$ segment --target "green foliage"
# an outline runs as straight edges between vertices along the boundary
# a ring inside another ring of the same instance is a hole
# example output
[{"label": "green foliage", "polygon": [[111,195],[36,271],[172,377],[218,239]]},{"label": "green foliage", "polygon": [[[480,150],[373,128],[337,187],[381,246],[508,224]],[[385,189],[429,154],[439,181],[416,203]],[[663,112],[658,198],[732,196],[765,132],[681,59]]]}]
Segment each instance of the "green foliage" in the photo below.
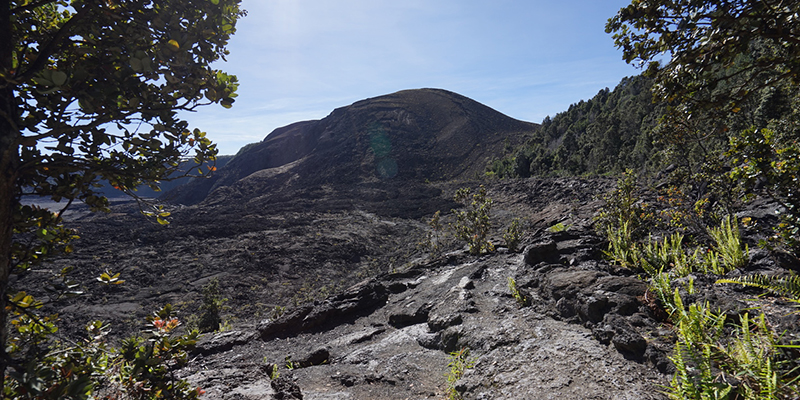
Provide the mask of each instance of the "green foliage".
[{"label": "green foliage", "polygon": [[771,240],[778,246],[798,254],[800,250],[800,148],[797,141],[800,136],[800,117],[794,115],[770,124],[772,129],[751,127],[730,140],[732,144],[730,151],[733,161],[739,167],[734,170],[733,176],[752,184],[760,181],[765,184],[768,193],[782,205],[784,210],[781,215],[781,223],[775,228],[776,234]]},{"label": "green foliage", "polygon": [[470,254],[482,254],[493,251],[494,247],[487,239],[491,227],[490,222],[490,213],[493,201],[486,196],[486,189],[481,185],[476,193],[472,194],[471,188],[464,188],[457,190],[454,196],[454,200],[465,205],[465,210],[452,210],[457,219],[453,228],[456,237],[468,243]]},{"label": "green foliage", "polygon": [[109,349],[104,339],[108,332],[108,326],[98,322],[93,323],[87,327],[87,339],[71,345],[60,345],[50,340],[57,329],[55,324],[56,316],[36,317],[29,314],[16,314],[11,321],[12,330],[7,343],[8,354],[25,355],[21,364],[8,372],[3,390],[3,398],[53,399],[58,398],[72,398],[77,399],[88,398],[98,385],[99,379],[109,366]]},{"label": "green foliage", "polygon": [[609,249],[603,252],[613,261],[624,268],[633,269],[638,269],[640,257],[638,244],[632,239],[632,235],[629,226],[628,222],[622,222],[622,225],[617,229],[609,227],[606,232],[609,243]]},{"label": "green foliage", "polygon": [[716,268],[715,273],[722,275],[734,269],[744,267],[748,261],[748,255],[749,249],[746,244],[742,249],[741,236],[738,226],[738,222],[735,217],[728,216],[721,221],[720,227],[712,227],[708,229],[708,232],[715,242],[714,248],[717,253],[712,255],[721,257],[722,268]]},{"label": "green foliage", "polygon": [[[797,158],[800,153],[800,99],[796,95],[800,84],[799,41],[800,21],[795,15],[800,3],[796,0],[773,2],[732,1],[728,2],[679,0],[669,1],[632,2],[608,22],[605,30],[612,32],[626,62],[648,66],[645,74],[655,79],[654,91],[657,100],[669,103],[659,127],[660,143],[674,154],[686,176],[705,175],[696,183],[708,186],[724,202],[732,203],[744,188],[763,187],[764,192],[783,205],[785,213],[775,242],[797,254],[800,237],[800,163]],[[658,60],[668,53],[670,62],[662,65]]]},{"label": "green foliage", "polygon": [[508,279],[508,286],[513,298],[514,298],[520,307],[524,307],[530,305],[530,301],[518,288],[515,280],[511,276]]},{"label": "green foliage", "polygon": [[792,378],[793,371],[788,369],[791,364],[780,351],[776,335],[768,326],[765,316],[761,314],[753,321],[747,313],[741,316],[739,325],[733,327],[733,332],[726,336],[725,313],[713,313],[707,305],[693,304],[685,308],[676,290],[675,299],[676,308],[671,317],[675,320],[678,338],[672,360],[676,367],[669,394],[672,399],[769,399],[792,398],[800,393]]},{"label": "green foliage", "polygon": [[[51,358],[52,332],[12,346],[8,330],[16,320],[21,328],[30,326],[19,312],[35,323],[45,320],[27,300],[27,295],[11,300],[25,289],[9,286],[11,274],[23,274],[53,254],[72,252],[70,241],[78,236],[63,225],[62,214],[75,200],[85,202],[92,210],[107,210],[109,204],[100,187],[103,182],[136,198],[135,188],[144,185],[156,190],[161,179],[176,178],[182,161],[189,159],[199,167],[191,175],[203,175],[215,169],[214,165],[199,166],[215,162],[217,149],[200,129],[192,128],[179,114],[214,102],[228,108],[236,98],[237,78],[211,67],[228,54],[226,48],[238,19],[245,15],[238,0],[146,0],[85,2],[12,0],[3,4],[0,14],[0,127],[0,250],[0,347],[10,349],[6,357],[0,357],[0,387],[9,388],[2,380],[19,373],[26,377],[13,384],[30,391],[53,390],[52,397],[79,397],[97,383],[96,367],[61,354]],[[26,202],[47,199],[64,203],[64,208],[55,212],[22,204],[23,196]],[[143,211],[165,225],[167,212],[141,203]],[[119,275],[106,272],[98,281],[108,285],[120,283]],[[57,290],[64,294],[74,294],[76,285],[65,280]],[[51,374],[38,367],[23,373],[21,365],[52,367]],[[177,387],[164,387],[150,393],[172,393]],[[71,386],[70,379],[89,379]],[[59,393],[61,382],[71,388]],[[167,344],[161,337],[148,342]],[[88,349],[75,347],[78,354]]]},{"label": "green foliage", "polygon": [[698,257],[699,249],[696,249],[691,255],[687,253],[683,246],[683,235],[676,233],[666,237],[660,242],[650,239],[642,248],[640,262],[643,269],[650,274],[671,270],[677,277],[685,277],[694,271],[698,265]]},{"label": "green foliage", "polygon": [[278,365],[273,363],[271,368],[269,368],[269,376],[270,380],[274,380],[279,378],[280,376],[280,374],[278,370]]},{"label": "green foliage", "polygon": [[194,348],[199,334],[196,330],[179,336],[176,331],[181,322],[174,316],[171,305],[167,305],[147,318],[148,326],[143,336],[130,338],[123,341],[120,348],[111,380],[113,385],[108,389],[112,392],[116,390],[132,399],[145,400],[164,398],[175,399],[197,399],[203,390],[192,387],[185,381],[176,377],[174,371],[184,366],[188,361],[188,352]]},{"label": "green foliage", "polygon": [[277,305],[273,307],[273,308],[270,312],[270,319],[274,321],[281,317],[286,311],[286,307],[284,306],[279,306]]},{"label": "green foliage", "polygon": [[202,289],[202,304],[200,307],[200,315],[197,324],[201,333],[213,332],[219,330],[222,321],[220,314],[222,310],[225,299],[221,297],[221,293],[219,287],[219,282],[217,278],[212,278]]},{"label": "green foliage", "polygon": [[624,226],[627,231],[626,235],[632,240],[636,240],[645,237],[655,218],[650,206],[641,200],[636,182],[636,176],[632,170],[628,170],[618,179],[616,188],[602,198],[605,203],[600,209],[595,221],[595,229],[603,235],[613,229],[620,229]]},{"label": "green foliage", "polygon": [[117,273],[115,274],[109,271],[104,271],[100,276],[95,279],[102,284],[107,285],[118,285],[126,282],[120,278],[121,273]]},{"label": "green foliage", "polygon": [[670,314],[674,313],[676,308],[674,292],[672,288],[672,277],[670,273],[666,271],[661,271],[650,275],[650,285],[649,290],[654,293],[660,302],[660,305]]},{"label": "green foliage", "polygon": [[121,398],[138,400],[163,399],[197,399],[203,391],[176,377],[173,372],[187,363],[188,352],[196,344],[197,331],[181,334],[175,333],[181,322],[173,316],[171,306],[167,305],[148,319],[148,328],[143,332],[144,336],[125,339],[118,350],[107,344],[106,336],[110,330],[109,326],[98,321],[88,324],[86,338],[70,345],[53,339],[57,329],[54,316],[39,318],[33,317],[29,314],[18,314],[12,321],[13,332],[8,341],[9,354],[16,355],[25,354],[21,362],[9,371],[3,391],[4,398],[25,399],[57,399]]},{"label": "green foliage", "polygon": [[486,168],[497,177],[518,177],[564,175],[603,175],[622,172],[629,168],[641,171],[653,171],[660,163],[660,154],[652,145],[653,138],[650,132],[663,111],[663,106],[653,103],[650,91],[652,80],[641,76],[622,78],[615,90],[602,89],[591,99],[572,104],[567,111],[545,118],[540,127],[526,143],[504,158],[493,160]]},{"label": "green foliage", "polygon": [[441,212],[437,210],[428,222],[429,230],[426,235],[426,240],[423,245],[428,248],[432,253],[437,254],[441,251],[443,245],[442,241],[444,233],[444,229],[441,220]]},{"label": "green foliage", "polygon": [[463,348],[459,350],[451,353],[450,352],[448,366],[450,369],[446,375],[447,383],[447,390],[446,392],[448,400],[458,400],[462,399],[461,394],[455,389],[455,385],[458,380],[462,378],[467,369],[473,368],[475,364],[475,359],[471,357],[467,348]]},{"label": "green foliage", "polygon": [[[684,235],[677,232],[667,236],[661,241],[653,240],[652,235],[645,240],[643,235],[658,227],[665,227],[676,230],[684,230],[697,225],[693,223],[685,224],[694,218],[691,214],[701,215],[702,211],[687,211],[684,200],[674,190],[660,198],[662,208],[656,213],[652,207],[641,201],[632,172],[630,170],[619,179],[615,189],[603,197],[605,201],[596,218],[596,229],[605,234],[609,242],[608,250],[604,252],[609,259],[626,268],[636,270],[641,269],[651,277],[664,272],[668,272],[679,277],[683,277],[697,270],[722,275],[734,269],[743,267],[747,262],[748,246],[742,247],[741,236],[736,219],[729,216],[722,218],[720,226],[707,228],[707,233],[715,242],[714,249],[705,249],[701,246],[695,246],[692,250],[684,248]],[[699,208],[696,202],[694,209]]]},{"label": "green foliage", "polygon": [[676,326],[678,337],[673,356],[669,357],[677,368],[671,384],[669,396],[674,399],[726,399],[733,387],[723,380],[718,382],[714,369],[715,361],[719,356],[717,345],[723,334],[725,318],[724,314],[715,314],[706,306],[693,304],[685,308],[676,290],[675,298],[676,310],[672,315],[673,319],[677,321]]},{"label": "green foliage", "polygon": [[570,225],[567,225],[561,222],[559,222],[547,228],[548,232],[553,233],[565,232],[569,229]]},{"label": "green foliage", "polygon": [[503,235],[503,238],[509,250],[513,252],[518,250],[519,245],[522,237],[523,231],[522,232],[521,220],[515,217]]},{"label": "green foliage", "polygon": [[720,279],[715,283],[729,283],[755,287],[770,291],[779,295],[791,298],[796,300],[800,300],[800,276],[796,275],[783,276],[756,274],[727,279]]}]

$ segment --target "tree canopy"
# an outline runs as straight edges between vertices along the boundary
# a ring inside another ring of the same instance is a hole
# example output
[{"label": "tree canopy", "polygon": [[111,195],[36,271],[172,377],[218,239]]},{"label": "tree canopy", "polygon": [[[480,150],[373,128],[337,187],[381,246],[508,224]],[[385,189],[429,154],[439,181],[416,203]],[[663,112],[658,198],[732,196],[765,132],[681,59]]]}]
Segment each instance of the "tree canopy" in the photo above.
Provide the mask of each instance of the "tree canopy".
[{"label": "tree canopy", "polygon": [[602,89],[593,98],[570,105],[569,109],[543,121],[541,126],[525,144],[506,157],[494,160],[488,168],[490,172],[500,177],[516,176],[520,177],[556,175],[598,175],[622,172],[629,168],[640,170],[651,169],[657,162],[653,156],[651,131],[663,112],[663,108],[652,102],[651,90],[653,80],[642,76],[624,78],[614,90]]},{"label": "tree canopy", "polygon": [[797,250],[800,234],[800,95],[800,0],[751,1],[690,0],[660,1],[634,1],[607,22],[606,29],[614,38],[626,61],[646,67],[645,74],[655,78],[655,98],[669,105],[660,125],[661,133],[671,146],[690,160],[689,154],[699,154],[701,161],[689,167],[691,173],[705,172],[706,177],[726,175],[746,189],[762,186],[771,197],[782,204],[786,212],[779,231],[783,243]]},{"label": "tree canopy", "polygon": [[[214,68],[213,62],[225,59],[227,45],[239,18],[245,15],[237,0],[10,0],[0,4],[0,101],[0,352],[8,343],[7,321],[31,311],[36,303],[22,289],[10,286],[9,275],[22,273],[54,251],[70,251],[68,243],[74,234],[61,225],[61,214],[22,203],[23,196],[63,201],[66,206],[79,199],[94,209],[105,209],[109,203],[97,189],[103,180],[129,195],[138,185],[158,186],[158,181],[178,169],[180,162],[189,157],[199,164],[215,161],[216,148],[200,129],[192,129],[179,112],[192,111],[200,106],[217,103],[230,108],[238,85],[236,77]],[[0,371],[5,379],[7,367],[22,368],[21,354],[2,353],[0,359]]]}]

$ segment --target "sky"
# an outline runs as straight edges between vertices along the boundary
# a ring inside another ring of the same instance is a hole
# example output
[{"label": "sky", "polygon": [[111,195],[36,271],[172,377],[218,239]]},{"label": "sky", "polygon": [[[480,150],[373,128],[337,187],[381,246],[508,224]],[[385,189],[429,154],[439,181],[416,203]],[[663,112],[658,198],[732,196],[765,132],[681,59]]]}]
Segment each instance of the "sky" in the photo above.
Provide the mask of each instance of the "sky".
[{"label": "sky", "polygon": [[299,121],[323,118],[336,108],[349,105],[357,101],[406,89],[441,88],[464,95],[516,119],[539,123],[546,117],[567,110],[570,104],[593,97],[600,89],[615,87],[623,77],[638,74],[639,70],[625,63],[603,26],[628,0],[244,0],[241,5],[249,14],[238,22],[237,31],[229,43],[227,61],[213,66],[238,76],[240,85],[233,109],[212,105],[185,116],[192,126],[207,132],[222,154],[234,154],[245,144],[262,141],[273,129]]}]

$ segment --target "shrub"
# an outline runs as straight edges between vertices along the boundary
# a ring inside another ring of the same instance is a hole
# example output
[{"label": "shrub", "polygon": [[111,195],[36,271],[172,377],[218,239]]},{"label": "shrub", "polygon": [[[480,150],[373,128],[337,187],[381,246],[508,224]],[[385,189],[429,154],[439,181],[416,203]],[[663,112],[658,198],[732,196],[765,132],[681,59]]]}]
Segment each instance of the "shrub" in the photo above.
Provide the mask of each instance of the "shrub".
[{"label": "shrub", "polygon": [[443,227],[441,221],[441,211],[436,211],[428,223],[430,230],[427,232],[426,239],[424,246],[428,248],[432,253],[437,254],[441,251],[442,247],[443,231]]},{"label": "shrub", "polygon": [[201,313],[197,324],[201,333],[213,332],[219,330],[221,323],[221,318],[220,313],[222,309],[223,305],[226,300],[221,297],[219,286],[219,282],[217,278],[213,278],[202,289],[202,304],[200,308]]},{"label": "shrub", "polygon": [[454,196],[454,200],[465,205],[465,210],[453,210],[457,220],[453,228],[456,237],[466,242],[469,246],[469,250],[471,254],[483,254],[494,250],[493,246],[487,239],[490,228],[490,213],[493,201],[487,197],[485,188],[481,185],[477,192],[473,194],[469,188],[463,188],[458,190]]},{"label": "shrub", "polygon": [[742,249],[741,240],[741,235],[738,226],[738,222],[735,217],[728,216],[721,221],[720,227],[716,228],[709,228],[708,232],[715,242],[715,253],[722,261],[721,268],[717,267],[715,273],[722,275],[734,269],[744,267],[748,261],[747,257],[749,250],[747,244]]},{"label": "shrub", "polygon": [[515,280],[511,277],[508,277],[508,283],[509,289],[512,295],[520,307],[524,307],[530,305],[530,301],[518,288]]},{"label": "shrub", "polygon": [[450,353],[448,366],[450,369],[446,375],[447,381],[447,400],[458,400],[463,399],[461,395],[455,388],[455,383],[462,378],[467,369],[474,367],[475,361],[469,354],[469,349],[465,348],[460,349],[460,350]]},{"label": "shrub", "polygon": [[199,333],[195,330],[183,335],[176,335],[176,329],[180,324],[179,320],[173,316],[172,308],[169,304],[148,318],[149,327],[142,336],[130,338],[123,341],[115,364],[117,369],[111,379],[126,396],[110,396],[140,400],[161,399],[197,399],[203,391],[198,388],[191,387],[187,381],[175,377],[174,372],[188,363],[188,352],[195,346]]},{"label": "shrub", "polygon": [[40,318],[25,314],[18,314],[11,322],[14,333],[8,342],[8,352],[12,355],[28,354],[20,364],[9,369],[2,392],[3,398],[14,399],[87,399],[94,398],[144,400],[159,399],[197,399],[204,391],[175,376],[174,372],[185,365],[188,359],[188,351],[194,347],[198,334],[197,330],[178,335],[179,320],[173,316],[171,305],[167,305],[147,319],[148,327],[141,336],[125,339],[118,350],[107,344],[106,337],[111,327],[99,321],[88,324],[86,339],[68,345],[55,339],[55,316]]},{"label": "shrub", "polygon": [[519,218],[514,218],[503,236],[503,238],[507,246],[510,251],[517,251],[522,237],[522,231],[521,222]]},{"label": "shrub", "polygon": [[603,197],[605,204],[601,207],[596,219],[595,229],[601,234],[605,234],[611,229],[617,230],[625,226],[631,239],[637,240],[643,238],[647,235],[649,226],[653,223],[655,217],[647,204],[641,201],[637,193],[636,177],[632,170],[628,170],[619,179],[615,189]]}]

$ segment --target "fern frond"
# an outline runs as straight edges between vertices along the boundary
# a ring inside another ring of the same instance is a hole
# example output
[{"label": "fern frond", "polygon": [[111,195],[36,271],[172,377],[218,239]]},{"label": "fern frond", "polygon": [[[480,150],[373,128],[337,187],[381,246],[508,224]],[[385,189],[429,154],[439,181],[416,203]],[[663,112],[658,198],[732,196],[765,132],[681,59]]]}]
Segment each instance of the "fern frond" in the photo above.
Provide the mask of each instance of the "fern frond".
[{"label": "fern frond", "polygon": [[727,283],[740,284],[746,286],[756,287],[770,291],[779,295],[795,299],[800,299],[800,276],[797,275],[783,276],[755,274],[729,279],[721,279],[716,281],[716,283]]}]

